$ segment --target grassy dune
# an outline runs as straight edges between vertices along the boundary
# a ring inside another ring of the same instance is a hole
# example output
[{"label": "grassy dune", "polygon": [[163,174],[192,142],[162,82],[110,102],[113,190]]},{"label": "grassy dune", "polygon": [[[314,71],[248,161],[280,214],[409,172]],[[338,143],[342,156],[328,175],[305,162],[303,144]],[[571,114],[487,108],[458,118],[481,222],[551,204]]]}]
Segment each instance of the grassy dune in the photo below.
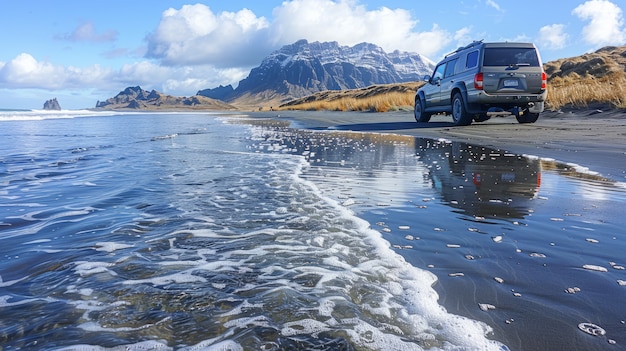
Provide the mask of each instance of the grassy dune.
[{"label": "grassy dune", "polygon": [[578,108],[584,108],[594,104],[609,105],[614,108],[626,108],[626,46],[606,47],[592,53],[572,58],[558,60],[549,62],[544,65],[544,69],[549,76],[548,83],[548,104],[550,108],[557,109],[565,107]]},{"label": "grassy dune", "polygon": [[325,91],[281,105],[279,109],[288,110],[292,109],[301,110],[319,110],[342,111],[359,111],[386,112],[401,109],[412,109],[415,92],[423,83],[411,82],[413,83],[404,83],[384,85],[377,85],[359,89],[335,91]]},{"label": "grassy dune", "polygon": [[[564,108],[587,108],[591,105],[599,105],[622,109],[626,107],[626,46],[619,47],[605,47],[595,52],[572,58],[563,59],[549,62],[543,66],[548,76],[548,92],[547,109],[556,110]],[[360,89],[337,91],[325,91],[281,105],[278,109],[285,110],[319,110],[342,111],[361,111],[384,112],[403,109],[412,110],[416,90],[424,83],[420,82],[405,83],[373,86]]]},{"label": "grassy dune", "polygon": [[558,77],[551,80],[548,85],[549,90],[548,101],[548,108],[553,109],[558,109],[567,107],[572,108],[585,108],[595,104],[607,105],[613,108],[626,108],[626,72],[617,72],[601,77],[595,77],[590,75],[564,78]]}]

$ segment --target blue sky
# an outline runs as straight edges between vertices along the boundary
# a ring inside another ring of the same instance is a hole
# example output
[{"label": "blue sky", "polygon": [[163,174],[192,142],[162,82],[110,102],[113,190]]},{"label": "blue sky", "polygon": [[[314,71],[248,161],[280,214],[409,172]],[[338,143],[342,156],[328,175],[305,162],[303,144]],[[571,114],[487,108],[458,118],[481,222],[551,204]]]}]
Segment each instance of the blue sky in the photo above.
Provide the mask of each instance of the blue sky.
[{"label": "blue sky", "polygon": [[500,41],[532,41],[539,47],[544,62],[579,55],[609,45],[626,45],[625,0],[572,0],[556,1],[534,0],[517,1],[495,0],[382,1],[364,0],[328,0],[240,1],[236,0],[176,1],[119,0],[78,2],[62,1],[22,0],[3,1],[0,7],[0,108],[41,108],[45,100],[56,97],[64,109],[92,108],[100,100],[105,100],[127,87],[139,85],[143,88],[181,96],[192,96],[199,90],[239,82],[271,52],[300,39],[312,41],[338,41],[342,46],[371,41],[389,52],[395,50],[417,52],[435,61],[456,48],[473,40]]}]

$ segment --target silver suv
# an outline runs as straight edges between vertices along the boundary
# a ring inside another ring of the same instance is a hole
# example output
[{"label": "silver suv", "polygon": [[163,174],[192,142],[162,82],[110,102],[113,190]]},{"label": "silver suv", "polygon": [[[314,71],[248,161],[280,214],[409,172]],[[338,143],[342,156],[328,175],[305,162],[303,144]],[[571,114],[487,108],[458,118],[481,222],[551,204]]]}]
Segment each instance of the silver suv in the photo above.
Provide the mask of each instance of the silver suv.
[{"label": "silver suv", "polygon": [[547,80],[537,48],[531,43],[514,43],[510,42],[490,43],[476,41],[445,56],[443,60],[436,65],[433,75],[423,77],[427,83],[418,90],[415,96],[414,116],[417,122],[428,122],[433,114],[440,113],[451,114],[455,126],[468,125],[473,121],[480,122],[485,121],[494,116],[514,115],[519,123],[534,123],[544,109],[544,105],[547,95]]}]

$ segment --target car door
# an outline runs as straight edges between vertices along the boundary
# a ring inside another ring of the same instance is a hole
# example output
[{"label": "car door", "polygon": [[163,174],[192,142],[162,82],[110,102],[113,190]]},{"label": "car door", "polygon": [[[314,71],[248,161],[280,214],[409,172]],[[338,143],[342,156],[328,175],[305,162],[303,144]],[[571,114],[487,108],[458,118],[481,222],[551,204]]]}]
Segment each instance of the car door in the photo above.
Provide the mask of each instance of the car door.
[{"label": "car door", "polygon": [[453,87],[455,80],[455,70],[458,59],[458,57],[447,62],[443,77],[440,82],[440,94],[439,98],[442,106],[447,106],[451,105],[451,91]]},{"label": "car door", "polygon": [[435,69],[433,75],[428,82],[428,89],[424,89],[425,99],[425,104],[427,108],[441,106],[441,91],[440,93],[441,86],[441,82],[445,74],[446,62],[442,62]]}]

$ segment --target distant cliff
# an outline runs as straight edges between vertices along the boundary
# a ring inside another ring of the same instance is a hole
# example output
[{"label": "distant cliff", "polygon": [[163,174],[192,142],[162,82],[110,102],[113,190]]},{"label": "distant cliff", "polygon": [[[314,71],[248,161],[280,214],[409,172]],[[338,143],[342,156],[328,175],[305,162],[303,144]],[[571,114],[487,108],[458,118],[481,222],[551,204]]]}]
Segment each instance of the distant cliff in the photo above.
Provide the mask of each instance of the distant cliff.
[{"label": "distant cliff", "polygon": [[247,78],[240,81],[236,89],[230,86],[201,90],[196,94],[235,103],[245,101],[261,103],[266,100],[279,100],[285,101],[306,96],[320,91],[364,88],[373,85],[416,81],[426,74],[430,74],[434,66],[433,62],[416,53],[394,51],[388,54],[381,48],[373,44],[363,43],[351,47],[341,46],[336,42],[309,42],[304,39],[293,44],[284,46],[264,59],[258,67],[252,69]]},{"label": "distant cliff", "polygon": [[234,88],[230,84],[226,86],[219,85],[219,87],[210,89],[206,89],[198,91],[196,95],[204,96],[219,100],[227,101],[234,91]]},{"label": "distant cliff", "polygon": [[144,90],[139,86],[134,87],[128,87],[115,96],[104,101],[99,101],[95,104],[97,109],[105,109],[109,110],[113,109],[152,110],[178,110],[182,109],[203,110],[232,110],[236,108],[224,102],[209,98],[204,96],[180,97],[168,95],[160,93],[155,90],[149,91]]},{"label": "distant cliff", "polygon": [[60,110],[62,109],[58,101],[57,102],[57,98],[53,98],[53,99],[48,100],[44,103],[43,108],[45,110]]}]

